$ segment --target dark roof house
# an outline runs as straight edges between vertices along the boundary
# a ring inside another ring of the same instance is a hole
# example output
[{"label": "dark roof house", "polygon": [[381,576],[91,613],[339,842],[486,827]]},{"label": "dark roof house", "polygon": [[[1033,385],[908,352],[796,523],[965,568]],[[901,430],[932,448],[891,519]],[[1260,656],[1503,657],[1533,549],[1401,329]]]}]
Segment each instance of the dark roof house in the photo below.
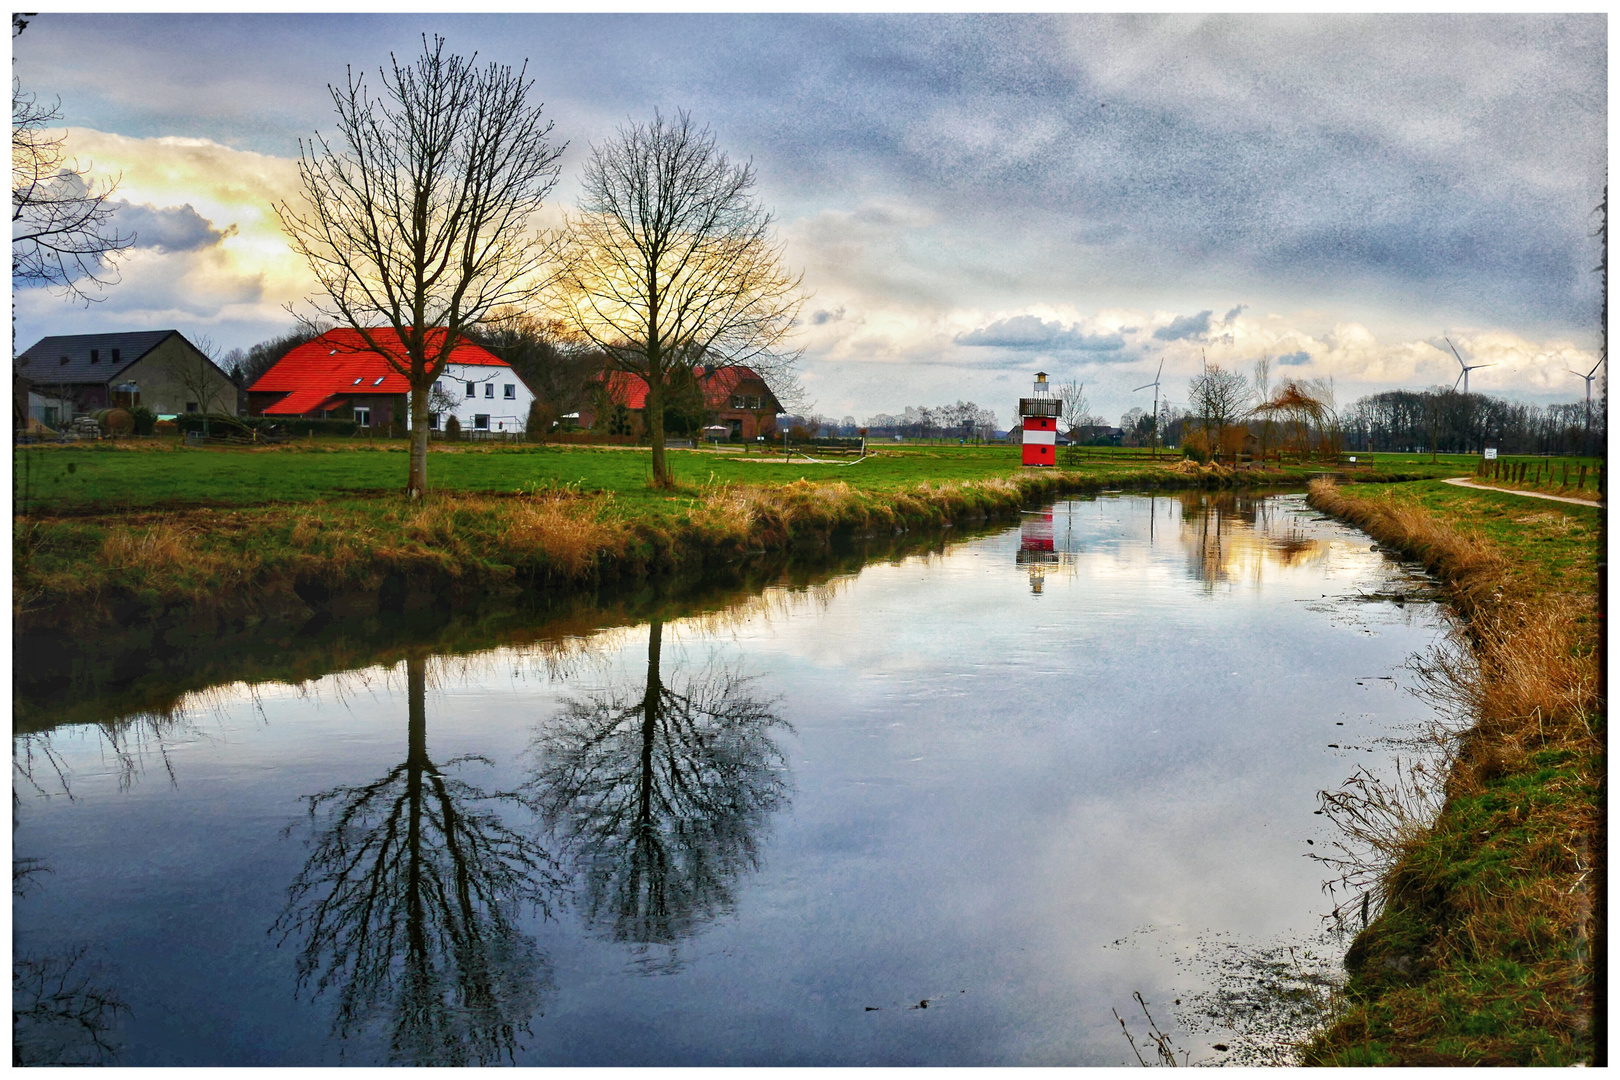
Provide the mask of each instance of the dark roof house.
[{"label": "dark roof house", "polygon": [[237,388],[230,376],[174,329],[54,336],[43,338],[14,359],[14,374],[27,379],[32,395],[56,401],[71,414],[115,406],[143,406],[163,416],[186,412],[237,411]]}]

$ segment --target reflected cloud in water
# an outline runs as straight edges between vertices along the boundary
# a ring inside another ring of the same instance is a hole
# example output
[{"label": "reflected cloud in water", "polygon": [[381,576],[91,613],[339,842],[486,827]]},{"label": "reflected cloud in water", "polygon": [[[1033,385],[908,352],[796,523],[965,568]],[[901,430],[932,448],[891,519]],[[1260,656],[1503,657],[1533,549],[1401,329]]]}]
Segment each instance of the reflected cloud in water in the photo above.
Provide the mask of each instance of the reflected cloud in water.
[{"label": "reflected cloud in water", "polygon": [[348,1039],[379,1021],[388,1027],[390,1060],[409,1065],[480,1065],[512,1060],[515,1048],[550,989],[549,964],[516,922],[524,905],[547,914],[562,882],[547,851],[527,835],[506,825],[499,812],[523,805],[517,794],[485,791],[456,774],[490,760],[470,754],[436,765],[427,747],[425,659],[406,660],[408,702],[407,753],[404,761],[370,784],[339,786],[307,798],[312,853],[288,891],[285,909],[270,931],[283,943],[299,938],[298,989],[336,995],[335,1035]]},{"label": "reflected cloud in water", "polygon": [[665,677],[662,621],[649,624],[646,677],[639,689],[619,688],[569,699],[535,737],[536,769],[526,788],[559,845],[559,853],[579,883],[581,910],[588,923],[610,939],[638,946],[642,962],[655,971],[678,968],[677,946],[705,922],[732,909],[737,879],[758,868],[761,838],[771,815],[788,804],[790,792],[786,759],[773,734],[789,728],[770,702],[754,695],[750,679],[711,663],[689,677]]}]

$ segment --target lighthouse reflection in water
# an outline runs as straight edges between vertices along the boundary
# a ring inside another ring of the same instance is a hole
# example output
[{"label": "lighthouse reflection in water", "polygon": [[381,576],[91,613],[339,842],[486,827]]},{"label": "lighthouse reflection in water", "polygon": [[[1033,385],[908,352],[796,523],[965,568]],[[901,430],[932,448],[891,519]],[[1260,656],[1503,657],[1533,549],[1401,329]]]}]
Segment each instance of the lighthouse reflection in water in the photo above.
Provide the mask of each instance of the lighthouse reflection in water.
[{"label": "lighthouse reflection in water", "polygon": [[1065,543],[1063,552],[1056,550],[1054,531],[1055,526],[1053,510],[1049,509],[1041,511],[1024,511],[1020,533],[1020,544],[1016,557],[1017,565],[1025,568],[1029,576],[1032,594],[1040,595],[1043,591],[1045,579],[1049,571],[1057,570],[1067,564],[1072,567],[1072,558],[1075,553],[1072,544]]}]

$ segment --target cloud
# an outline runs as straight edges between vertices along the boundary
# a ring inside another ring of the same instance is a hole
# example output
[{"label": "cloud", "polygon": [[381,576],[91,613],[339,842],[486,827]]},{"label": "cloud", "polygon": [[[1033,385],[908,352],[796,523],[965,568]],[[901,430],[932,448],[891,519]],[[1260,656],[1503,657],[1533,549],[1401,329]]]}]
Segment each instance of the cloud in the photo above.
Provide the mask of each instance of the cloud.
[{"label": "cloud", "polygon": [[1087,335],[1078,324],[1065,325],[1060,321],[1047,322],[1033,315],[1021,315],[996,321],[984,327],[956,335],[954,341],[961,345],[1056,351],[1113,351],[1124,348],[1125,341],[1119,334]]},{"label": "cloud", "polygon": [[1153,333],[1154,340],[1175,341],[1202,337],[1208,333],[1213,312],[1211,308],[1191,316],[1179,316],[1173,319],[1168,326],[1161,327]]},{"label": "cloud", "polygon": [[811,324],[819,326],[842,320],[845,315],[846,309],[842,306],[834,310],[820,309],[813,313],[809,320]]},{"label": "cloud", "polygon": [[134,247],[151,249],[164,253],[188,252],[215,246],[240,231],[234,223],[223,230],[215,228],[212,221],[198,213],[191,204],[159,208],[149,203],[135,205],[124,199],[113,204],[118,228],[135,234]]},{"label": "cloud", "polygon": [[1223,317],[1221,321],[1224,323],[1230,323],[1235,317],[1248,308],[1248,305],[1240,303],[1229,310]]},{"label": "cloud", "polygon": [[1309,354],[1302,350],[1278,356],[1276,359],[1277,364],[1285,366],[1295,366],[1307,364],[1311,359]]}]

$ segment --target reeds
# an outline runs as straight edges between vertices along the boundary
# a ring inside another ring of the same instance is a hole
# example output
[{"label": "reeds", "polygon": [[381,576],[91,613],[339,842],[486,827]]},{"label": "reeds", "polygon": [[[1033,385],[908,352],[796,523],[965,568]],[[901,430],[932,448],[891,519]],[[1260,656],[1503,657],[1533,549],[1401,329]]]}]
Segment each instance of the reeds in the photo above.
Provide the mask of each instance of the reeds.
[{"label": "reeds", "polygon": [[1340,824],[1343,838],[1326,860],[1340,875],[1335,884],[1361,894],[1337,913],[1362,916],[1364,928],[1348,954],[1350,1009],[1306,1049],[1307,1060],[1320,1064],[1568,1064],[1592,1058],[1594,889],[1601,880],[1601,799],[1605,700],[1598,644],[1579,595],[1531,592],[1515,579],[1512,565],[1482,537],[1451,529],[1422,510],[1386,499],[1359,499],[1322,482],[1311,487],[1311,505],[1357,524],[1385,545],[1420,559],[1439,576],[1465,621],[1455,638],[1412,660],[1422,695],[1436,707],[1431,764],[1408,767],[1388,782],[1358,772],[1339,792],[1323,793],[1323,811]]}]

